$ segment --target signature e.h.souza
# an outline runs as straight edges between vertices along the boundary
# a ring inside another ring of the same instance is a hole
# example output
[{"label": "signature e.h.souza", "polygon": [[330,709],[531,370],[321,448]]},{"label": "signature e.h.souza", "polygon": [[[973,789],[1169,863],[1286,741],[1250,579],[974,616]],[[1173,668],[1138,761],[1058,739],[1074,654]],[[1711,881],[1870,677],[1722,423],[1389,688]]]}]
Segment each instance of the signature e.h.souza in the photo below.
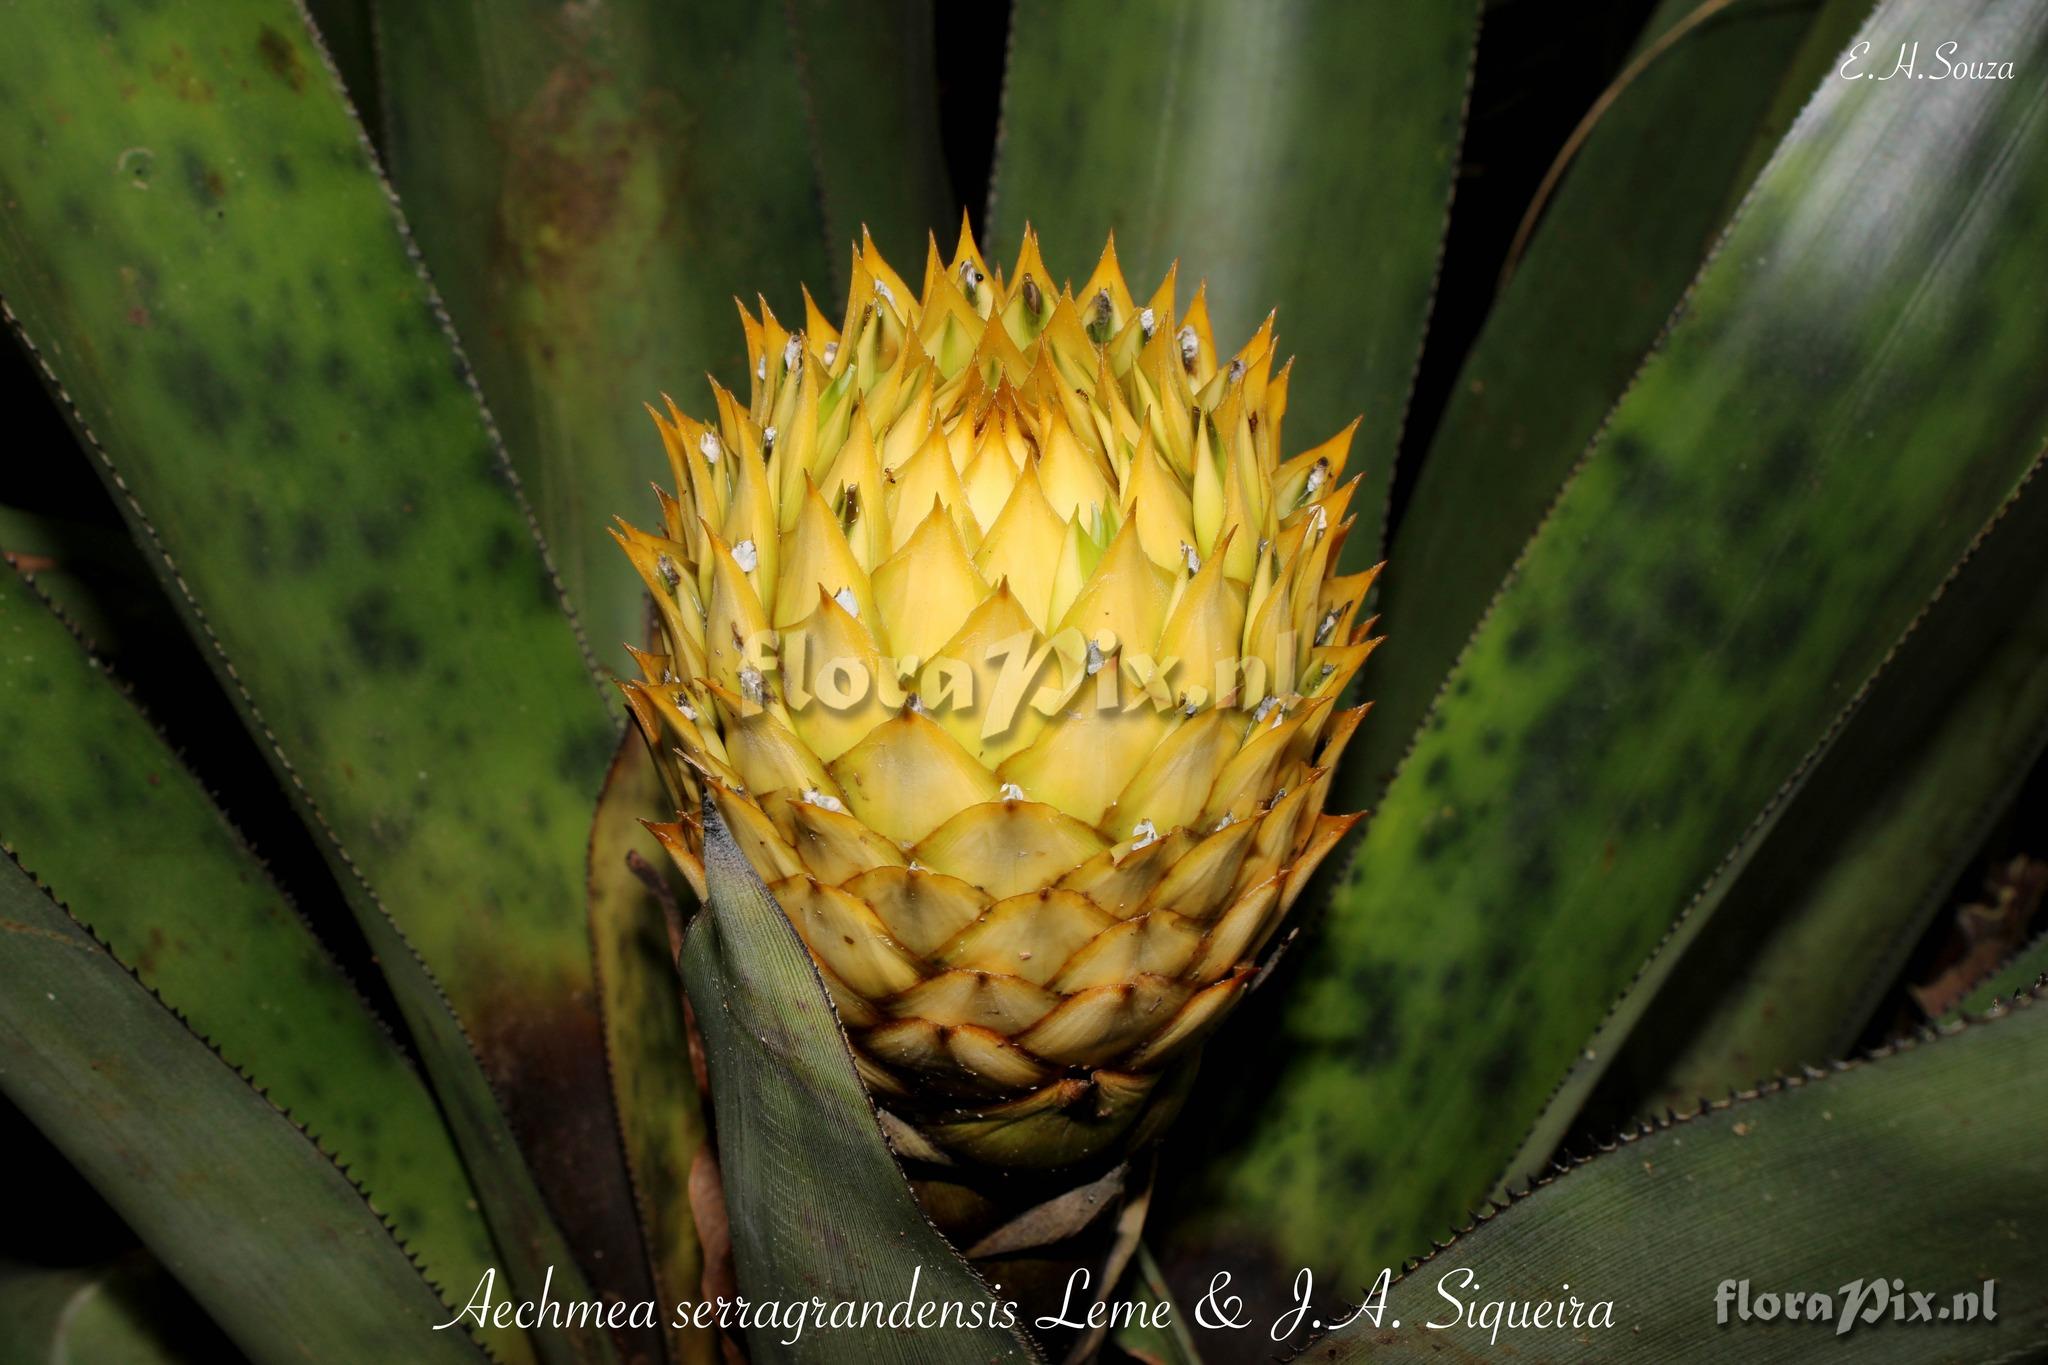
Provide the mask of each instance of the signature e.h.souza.
[{"label": "signature e.h.souza", "polygon": [[1959,42],[1952,40],[1935,45],[1923,64],[1921,43],[1917,40],[1901,44],[1895,57],[1887,66],[1882,53],[1873,59],[1871,41],[1856,42],[1848,51],[1838,73],[1842,79],[1887,81],[1896,78],[1939,81],[1946,80],[2010,80],[2014,78],[2014,64],[2010,61],[1966,59],[1961,55]]}]

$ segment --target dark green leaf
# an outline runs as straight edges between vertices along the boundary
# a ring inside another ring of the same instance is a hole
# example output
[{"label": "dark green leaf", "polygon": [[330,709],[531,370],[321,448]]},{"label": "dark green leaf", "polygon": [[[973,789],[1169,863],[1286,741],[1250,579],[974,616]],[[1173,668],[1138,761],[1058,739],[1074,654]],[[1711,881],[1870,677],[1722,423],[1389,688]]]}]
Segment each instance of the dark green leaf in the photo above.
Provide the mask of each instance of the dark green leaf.
[{"label": "dark green leaf", "polygon": [[[1610,1083],[1637,1113],[1678,1108],[1841,1053],[1853,1045],[1933,917],[2048,742],[2048,490],[2035,478],[1879,677],[1872,693],[1761,840],[1759,849],[1723,874],[1693,914],[1712,913],[1695,944],[1666,943],[1662,955],[1683,951],[1672,976],[1615,1062]],[[1535,1164],[1545,1159],[1541,1126],[1524,1154]],[[1576,1091],[1588,1066],[1576,1067],[1564,1093]]]},{"label": "dark green leaf", "polygon": [[[2048,213],[2048,87],[2026,82],[1830,82],[1803,115],[1657,356],[1647,365],[1492,607],[1376,815],[1318,937],[1292,951],[1299,978],[1274,982],[1282,1017],[1244,1033],[1258,1048],[1236,1100],[1252,1118],[1215,1134],[1233,1156],[1158,1206],[1185,1210],[1176,1260],[1212,1239],[1247,1240],[1276,1261],[1349,1283],[1439,1231],[1485,1193],[1606,1011],[1676,920],[1820,743],[1984,524],[2021,481],[2048,435],[2048,390],[2037,382],[2048,347],[2048,311],[2012,305],[2048,271],[2048,238],[2017,226]],[[2048,10],[1966,0],[1888,7],[1867,33],[1878,52],[1937,28],[1972,49],[2048,63]]]},{"label": "dark green leaf", "polygon": [[[1399,529],[1381,594],[1388,645],[1365,678],[1376,707],[1345,781],[1358,804],[1370,804],[1390,775],[1480,614],[1677,303],[1727,216],[1730,195],[1753,180],[1759,166],[1744,163],[1771,106],[1777,81],[1823,18],[1803,5],[1741,4],[1717,14],[1658,54],[1616,98],[1575,157],[1457,378]],[[1638,56],[1696,10],[1701,0],[1665,0],[1645,28]],[[1837,0],[1825,10],[1868,13],[1871,0]],[[1820,75],[1802,71],[1801,105]]]},{"label": "dark green leaf", "polygon": [[245,1353],[259,1362],[317,1360],[479,1362],[485,1358],[460,1329],[431,1330],[453,1317],[361,1195],[327,1156],[80,929],[10,858],[0,866],[0,1023],[0,1090],[62,1151]]},{"label": "dark green leaf", "polygon": [[619,668],[642,632],[643,586],[607,533],[615,516],[652,517],[651,479],[667,465],[644,405],[668,390],[695,400],[706,370],[734,382],[747,361],[733,301],[765,293],[781,317],[802,326],[801,281],[836,318],[850,238],[869,214],[890,248],[914,253],[905,270],[921,269],[925,232],[947,214],[933,113],[929,13],[916,3],[849,9],[813,5],[675,5],[639,0],[580,6],[533,0],[483,5],[377,0],[393,175],[575,604],[602,659]]},{"label": "dark green leaf", "polygon": [[[662,906],[628,861],[629,854],[645,858],[648,870],[668,859],[638,821],[659,813],[667,801],[646,745],[636,730],[623,736],[593,822],[589,862],[589,912],[612,1090],[659,1302],[671,1304],[700,1297],[705,1265],[688,1193],[691,1168],[707,1138],[703,1104],[690,1069],[682,990]],[[718,1352],[716,1334],[692,1329],[674,1335],[679,1359],[709,1362]]]},{"label": "dark green leaf", "polygon": [[100,5],[14,5],[0,60],[1,281],[13,319],[64,396],[132,523],[310,817],[319,824],[366,933],[388,972],[493,1214],[501,1251],[526,1282],[554,1263],[558,1290],[573,1266],[546,1224],[466,1038],[438,1003],[444,989],[545,1173],[587,1265],[601,1262],[634,1297],[646,1286],[606,1089],[582,901],[586,823],[615,737],[489,431],[348,110],[290,0],[108,0]]},{"label": "dark green leaf", "polygon": [[229,1358],[233,1348],[157,1265],[142,1257],[103,1267],[52,1269],[0,1265],[0,1358],[24,1365],[100,1365],[206,1365]]},{"label": "dark green leaf", "polygon": [[[843,294],[850,249],[864,225],[907,280],[920,275],[928,233],[937,233],[943,250],[962,210],[948,182],[941,152],[931,0],[876,0],[860,7],[829,0],[790,0],[786,6],[824,223],[830,283]],[[771,271],[778,265],[766,252],[757,252],[755,267]],[[992,73],[998,64],[993,53],[976,74]],[[774,178],[753,167],[744,176],[752,181]],[[787,279],[770,279],[764,287],[790,289]],[[837,323],[836,300],[820,298]]]},{"label": "dark green leaf", "polygon": [[[1500,1212],[1394,1284],[1379,1328],[1362,1319],[1311,1351],[1317,1361],[1594,1360],[1788,1362],[2031,1359],[2048,1343],[2048,1244],[2033,1234],[2048,1211],[2048,1150],[2039,1139],[2048,1117],[2048,1001],[2028,999],[2007,1017],[1903,1046],[1892,1056],[1784,1087],[1633,1138]],[[1473,1314],[1492,1302],[1613,1302],[1611,1328],[1501,1328],[1496,1346],[1487,1328],[1458,1322],[1447,1293]],[[1788,1292],[1832,1295],[1829,1319],[1787,1317]],[[1971,1292],[1997,1315],[1959,1322],[1958,1295]],[[1912,1298],[1889,1292],[1874,1306],[1878,1280],[1929,1296],[1923,1320]],[[1843,1307],[1851,1284],[1862,1285],[1864,1316],[1848,1327]],[[1752,1315],[1768,1306],[1775,1319],[1742,1320],[1738,1285],[1746,1281]],[[1725,1292],[1728,1322],[1716,1319]]]},{"label": "dark green leaf", "polygon": [[881,1327],[790,1332],[764,1326],[747,1333],[756,1359],[956,1362],[1039,1359],[1020,1331],[1000,1326],[1003,1305],[919,1209],[888,1146],[811,957],[710,804],[703,811],[709,904],[689,926],[683,949],[683,974],[704,1040],[718,1132],[718,1147],[740,1288],[752,1299],[898,1304],[910,1295],[919,1306],[953,1305],[951,1320],[919,1331]]},{"label": "dark green leaf", "polygon": [[[431,1279],[450,1290],[474,1285],[495,1257],[468,1178],[429,1090],[291,905],[175,755],[19,577],[0,572],[0,797],[0,838],[18,861],[66,902],[115,955],[350,1169],[393,1221]],[[517,1357],[525,1343],[512,1333],[501,1349]]]},{"label": "dark green leaf", "polygon": [[1147,295],[1173,259],[1182,261],[1183,301],[1204,275],[1219,345],[1232,352],[1276,306],[1282,348],[1302,357],[1289,390],[1290,449],[1307,447],[1363,412],[1350,464],[1368,476],[1345,558],[1362,566],[1377,558],[1388,476],[1429,308],[1461,131],[1478,7],[1463,0],[1293,0],[1279,5],[1246,5],[1233,0],[1156,0],[1114,5],[1022,0],[1015,6],[990,219],[996,244],[1014,251],[1027,221],[1039,230],[1050,269],[1077,282],[1086,278],[1110,230],[1134,290]]},{"label": "dark green leaf", "polygon": [[1822,81],[1840,72],[1845,53],[1872,13],[1876,0],[1820,0],[1799,48],[1780,76],[1772,103],[1754,127],[1743,164],[1731,180],[1723,218],[1730,217]]}]

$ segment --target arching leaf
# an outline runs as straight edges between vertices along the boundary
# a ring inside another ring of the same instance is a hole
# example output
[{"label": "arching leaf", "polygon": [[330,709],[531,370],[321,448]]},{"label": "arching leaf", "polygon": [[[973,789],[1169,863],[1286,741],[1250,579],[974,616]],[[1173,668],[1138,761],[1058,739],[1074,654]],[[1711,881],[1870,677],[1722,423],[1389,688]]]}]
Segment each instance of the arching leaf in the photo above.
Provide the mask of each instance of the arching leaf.
[{"label": "arching leaf", "polygon": [[[1707,896],[1717,901],[1698,941],[1683,949],[1671,980],[1633,1030],[1605,1083],[1617,1104],[1639,1113],[1679,1108],[1842,1053],[1855,1044],[1927,927],[2048,743],[2048,490],[2037,477],[1972,556],[1878,679],[1869,697],[1749,855],[1723,873]],[[1546,1129],[1553,1144],[1561,1129],[1541,1123],[1525,1154],[1535,1163]],[[1577,1068],[1559,1096],[1582,1095]]]},{"label": "arching leaf", "polygon": [[[0,839],[19,863],[59,895],[113,954],[324,1145],[379,1202],[431,1279],[448,1290],[467,1289],[497,1259],[470,1181],[430,1091],[276,884],[176,756],[18,575],[0,571],[0,790]],[[529,1353],[522,1334],[509,1331],[496,1348],[513,1360]]]},{"label": "arching leaf", "polygon": [[806,949],[709,803],[703,808],[708,905],[688,927],[681,964],[705,1044],[739,1287],[754,1299],[896,1306],[908,1296],[920,1304],[955,1304],[953,1320],[906,1332],[883,1325],[794,1333],[764,1325],[746,1334],[757,1358],[824,1361],[960,1362],[1040,1359],[1020,1329],[1004,1323],[1002,1304],[920,1211],[886,1142],[824,987]]},{"label": "arching leaf", "polygon": [[486,1358],[460,1328],[434,1331],[454,1313],[432,1290],[364,1198],[326,1155],[87,935],[10,858],[0,863],[0,1013],[0,1093],[22,1110],[92,1184],[246,1354],[258,1362],[327,1359],[479,1363]]},{"label": "arching leaf", "polygon": [[[649,873],[668,858],[639,822],[660,812],[665,799],[648,749],[637,731],[623,736],[592,822],[589,865],[589,914],[612,1090],[659,1302],[672,1304],[701,1297],[705,1256],[693,1217],[688,1188],[692,1167],[707,1142],[705,1103],[692,1076],[681,982],[662,905],[627,859],[638,856]],[[710,1362],[718,1351],[717,1334],[690,1326],[671,1335],[678,1359]]]},{"label": "arching leaf", "polygon": [[[1826,1357],[1854,1362],[2022,1359],[2048,1345],[2048,1246],[2025,1233],[2048,1212],[2048,1150],[2037,1139],[2048,1110],[2040,1069],[2048,1059],[2048,1001],[2028,998],[2007,1017],[1899,1048],[1894,1055],[1778,1089],[1633,1138],[1506,1208],[1392,1285],[1379,1326],[1362,1319],[1312,1349],[1316,1361],[1596,1360],[1794,1362]],[[1611,1300],[1612,1327],[1543,1327],[1470,1325],[1491,1303],[1556,1304],[1574,1297],[1589,1305]],[[1796,1321],[1788,1308],[1794,1293],[1803,1299]],[[1820,1318],[1816,1294],[1828,1296],[1828,1315]]]},{"label": "arching leaf", "polygon": [[1049,268],[1080,285],[1112,231],[1132,287],[1149,292],[1178,257],[1184,308],[1198,278],[1206,277],[1218,345],[1234,352],[1274,307],[1282,349],[1303,357],[1289,384],[1289,451],[1308,447],[1363,413],[1349,464],[1368,478],[1345,554],[1361,568],[1377,559],[1388,476],[1430,305],[1461,132],[1478,9],[1466,0],[1298,0],[1257,6],[1226,0],[1158,0],[1112,5],[1023,0],[1015,6],[990,214],[995,247],[1014,253],[1027,221],[1039,231]]},{"label": "arching leaf", "polygon": [[1382,608],[1390,644],[1364,678],[1376,708],[1346,780],[1366,804],[1375,799],[1413,738],[1417,725],[1487,603],[1683,296],[1736,201],[1757,176],[1751,150],[1778,107],[1779,72],[1793,82],[1792,113],[1802,106],[1823,74],[1802,59],[1809,44],[1832,55],[1872,6],[1872,0],[1833,0],[1825,6],[1737,4],[1685,29],[1701,0],[1664,0],[1645,26],[1633,58],[1645,63],[1608,106],[1570,163],[1461,368],[1423,462],[1383,577]]},{"label": "arching leaf", "polygon": [[926,231],[951,225],[937,136],[929,7],[922,4],[677,5],[638,0],[574,6],[539,0],[477,5],[376,0],[392,172],[414,227],[598,658],[630,673],[624,644],[640,639],[643,588],[607,533],[615,516],[652,517],[649,478],[664,465],[660,440],[643,407],[666,391],[697,398],[706,370],[734,384],[747,364],[732,302],[765,293],[782,320],[802,327],[801,280],[837,320],[849,248],[866,220],[907,272],[921,268]]},{"label": "arching leaf", "polygon": [[[534,1295],[549,1264],[559,1290],[582,1263],[606,1268],[629,1298],[647,1286],[605,1085],[582,904],[585,833],[614,734],[496,445],[356,124],[292,0],[108,3],[16,6],[0,56],[0,181],[0,292],[151,559],[324,845],[421,1048],[516,1275]],[[511,1130],[525,1138],[573,1235],[568,1252],[534,1194]]]},{"label": "arching leaf", "polygon": [[[1210,1060],[1238,1072],[1242,1115],[1203,1137],[1222,1157],[1157,1207],[1183,1211],[1168,1254],[1188,1267],[1219,1242],[1250,1244],[1278,1265],[1350,1284],[1460,1217],[1496,1180],[1589,1035],[1686,907],[1814,753],[1973,538],[2020,484],[2048,440],[2048,390],[2033,382],[2048,351],[2048,313],[2005,305],[2048,269],[2048,239],[1992,227],[2048,208],[2048,94],[2026,82],[1843,82],[1828,84],[1797,123],[1674,328],[1577,472],[1496,602],[1377,812],[1317,936],[1296,947],[1271,988],[1276,1014],[1242,1022],[1258,1061]],[[2048,57],[2048,11],[1982,0],[1887,4],[1865,34],[1881,52],[1932,25],[1972,47]]]},{"label": "arching leaf", "polygon": [[85,1365],[103,1361],[134,1365],[198,1365],[220,1359],[234,1349],[159,1267],[143,1256],[106,1266],[75,1268],[0,1266],[0,1359],[45,1365]]}]

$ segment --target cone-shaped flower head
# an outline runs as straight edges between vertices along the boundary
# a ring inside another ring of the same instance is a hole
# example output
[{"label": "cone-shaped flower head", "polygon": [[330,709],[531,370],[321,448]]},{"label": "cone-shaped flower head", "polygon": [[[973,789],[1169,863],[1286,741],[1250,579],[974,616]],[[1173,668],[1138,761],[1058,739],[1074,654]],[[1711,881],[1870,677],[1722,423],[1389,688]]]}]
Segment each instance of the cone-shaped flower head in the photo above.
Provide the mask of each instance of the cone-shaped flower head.
[{"label": "cone-shaped flower head", "polygon": [[675,480],[659,535],[624,525],[618,536],[654,593],[664,642],[626,691],[684,817],[656,831],[702,892],[700,798],[711,802],[812,951],[874,1094],[946,1151],[996,1165],[1061,1166],[1150,1136],[1171,1110],[1199,1042],[1235,1002],[1306,880],[1355,819],[1322,811],[1332,769],[1363,713],[1333,705],[1374,644],[1356,618],[1372,574],[1335,574],[1355,483],[1342,478],[1351,431],[1289,456],[1281,443],[1289,370],[1276,367],[1272,320],[1230,357],[1218,354],[1201,291],[1179,312],[1173,271],[1146,302],[1133,298],[1110,247],[1078,289],[1055,280],[1029,233],[1008,277],[987,264],[965,229],[949,263],[933,248],[915,289],[866,242],[854,253],[849,300],[836,327],[808,297],[800,331],[741,307],[750,364],[745,398],[718,387],[702,421],[674,407],[655,414]]}]

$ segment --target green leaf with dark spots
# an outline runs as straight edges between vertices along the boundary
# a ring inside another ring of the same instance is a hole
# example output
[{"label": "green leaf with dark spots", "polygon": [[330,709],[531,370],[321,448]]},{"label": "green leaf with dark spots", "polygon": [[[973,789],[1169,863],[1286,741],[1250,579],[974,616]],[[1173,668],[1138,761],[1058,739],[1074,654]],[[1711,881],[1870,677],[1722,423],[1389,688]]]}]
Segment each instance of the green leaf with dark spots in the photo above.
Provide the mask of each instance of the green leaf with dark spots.
[{"label": "green leaf with dark spots", "polygon": [[552,1190],[585,1266],[602,1264],[629,1298],[647,1289],[604,1080],[583,904],[584,835],[614,735],[494,441],[354,122],[291,0],[110,0],[94,6],[11,4],[0,64],[0,283],[15,322],[88,437],[120,504],[329,849],[340,880],[393,983],[519,1279],[556,1264],[558,1290],[575,1259],[561,1252],[468,1045],[474,1045]]},{"label": "green leaf with dark spots", "polygon": [[[1259,1061],[1237,1064],[1241,1121],[1218,1124],[1213,1149],[1230,1152],[1158,1206],[1178,1213],[1172,1263],[1198,1267],[1205,1246],[1241,1241],[1282,1267],[1315,1266],[1323,1283],[1349,1284],[1421,1246],[1485,1195],[1601,1019],[1679,917],[1822,741],[2048,440],[2048,311],[2010,306],[2048,272],[2048,236],[2019,227],[2048,217],[2048,89],[2035,82],[1830,82],[1798,122],[1675,326],[1568,485],[1468,647],[1322,919],[1270,989],[1276,1014],[1247,1024]],[[2048,63],[2048,10],[1984,0],[1889,5],[1866,32],[1878,51],[1937,28],[1971,49]]]},{"label": "green leaf with dark spots", "polygon": [[707,370],[730,384],[743,377],[747,357],[733,300],[765,294],[781,319],[802,327],[801,280],[837,320],[850,239],[872,214],[888,248],[914,253],[904,269],[921,270],[926,228],[949,225],[932,108],[930,15],[911,3],[844,11],[809,5],[691,5],[625,0],[595,6],[524,0],[480,5],[376,0],[393,176],[598,657],[630,673],[624,645],[642,637],[643,586],[607,532],[616,515],[643,522],[655,515],[649,481],[667,466],[645,406],[667,392],[696,401]]},{"label": "green leaf with dark spots", "polygon": [[[66,903],[118,958],[355,1174],[438,1285],[467,1290],[496,1257],[463,1165],[428,1088],[293,907],[177,757],[17,575],[0,571],[0,802],[0,844]],[[499,1352],[517,1360],[527,1351],[523,1335],[508,1332]]]},{"label": "green leaf with dark spots", "polygon": [[740,1289],[751,1299],[897,1304],[915,1289],[919,1304],[955,1304],[951,1320],[911,1331],[874,1326],[793,1333],[762,1325],[747,1333],[756,1360],[897,1362],[1028,1361],[1041,1358],[1019,1329],[1002,1326],[1002,1307],[970,1266],[924,1217],[891,1153],[830,1002],[806,948],[727,831],[714,806],[703,807],[708,905],[690,922],[681,963],[705,1047],[718,1135],[718,1150]]},{"label": "green leaf with dark spots", "polygon": [[477,1364],[486,1357],[460,1329],[430,1330],[453,1317],[353,1184],[318,1147],[99,946],[10,858],[0,862],[0,1089],[91,1183],[240,1349],[254,1360],[396,1360]]},{"label": "green leaf with dark spots", "polygon": [[1712,914],[1622,1051],[1606,1084],[1634,1113],[1679,1108],[1839,1054],[1854,1045],[1933,918],[2048,743],[2048,488],[2037,474],[1877,680],[1871,694],[1751,853],[1709,888]]},{"label": "green leaf with dark spots", "polygon": [[[2048,1150],[2039,1139],[2048,1117],[2048,1001],[2030,998],[2002,1017],[1904,1045],[1889,1054],[1634,1136],[1491,1217],[1393,1284],[1379,1325],[1363,1319],[1310,1348],[1306,1358],[1331,1362],[1589,1361],[1904,1362],[2035,1359],[2048,1343],[2048,1246],[2036,1233],[2048,1210]],[[1508,1317],[1499,1304],[1554,1303],[1612,1301],[1612,1327],[1533,1327],[1469,1325],[1470,1313]],[[1831,1296],[1825,1320],[1812,1305],[1814,1293]],[[1790,1294],[1804,1295],[1798,1321],[1789,1316]],[[1843,1310],[1856,1293],[1854,1322]]]},{"label": "green leaf with dark spots", "polygon": [[[1872,0],[1836,0],[1828,6],[1741,4],[1718,13],[1652,59],[1616,98],[1574,158],[1457,377],[1396,536],[1380,594],[1388,646],[1364,677],[1376,708],[1343,781],[1359,805],[1372,805],[1411,741],[1417,725],[1489,600],[1669,317],[1728,217],[1728,200],[1756,178],[1748,151],[1771,110],[1778,72],[1795,68],[1804,40],[1838,11],[1867,14]],[[1638,55],[1692,15],[1700,0],[1665,0],[1644,28]],[[1800,68],[1802,106],[1821,74]]]},{"label": "green leaf with dark spots", "polygon": [[1286,414],[1290,451],[1308,447],[1363,413],[1348,468],[1367,474],[1345,558],[1361,567],[1378,558],[1388,478],[1431,301],[1460,138],[1479,7],[1464,0],[1296,0],[1260,6],[1229,0],[1152,0],[1114,6],[1022,0],[1014,8],[990,217],[993,246],[1014,253],[1027,221],[1039,231],[1049,269],[1077,284],[1086,279],[1113,228],[1120,261],[1139,297],[1149,294],[1174,259],[1181,261],[1182,308],[1205,276],[1218,347],[1232,353],[1276,306],[1282,354],[1298,353]]},{"label": "green leaf with dark spots", "polygon": [[[637,854],[650,870],[668,863],[667,856],[639,822],[667,804],[659,776],[638,732],[623,736],[593,821],[589,860],[589,913],[612,1091],[658,1299],[671,1304],[699,1298],[705,1265],[688,1195],[691,1169],[707,1139],[703,1101],[692,1078],[681,982],[662,905],[627,860]],[[670,1334],[676,1359],[711,1362],[719,1352],[716,1333],[690,1329]]]}]

